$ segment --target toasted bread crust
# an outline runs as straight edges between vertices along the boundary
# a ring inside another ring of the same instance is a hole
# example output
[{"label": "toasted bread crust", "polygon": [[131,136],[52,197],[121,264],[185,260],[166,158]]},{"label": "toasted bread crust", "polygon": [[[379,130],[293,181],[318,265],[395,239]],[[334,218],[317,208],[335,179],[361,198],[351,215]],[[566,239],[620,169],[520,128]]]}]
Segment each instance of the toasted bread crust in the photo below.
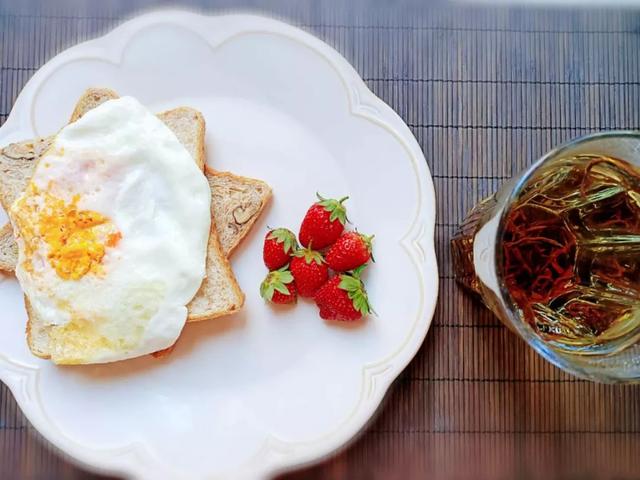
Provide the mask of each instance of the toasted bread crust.
[{"label": "toasted bread crust", "polygon": [[36,315],[32,308],[26,295],[23,296],[28,319],[26,327],[26,331],[27,343],[32,353],[36,356],[43,359],[51,359],[50,355],[41,348],[39,346],[37,335],[35,331],[36,327]]},{"label": "toasted bread crust", "polygon": [[[231,291],[230,297],[234,298],[227,306],[225,310],[208,309],[197,314],[197,305],[199,299],[208,297],[208,283],[206,278],[191,303],[187,307],[189,311],[187,322],[195,322],[217,318],[226,315],[234,313],[240,310],[244,304],[245,296],[238,283],[232,269],[229,261],[223,251],[214,224],[212,224],[209,239],[207,261],[207,267],[211,264],[217,264],[218,268],[222,270],[222,276],[228,278],[228,286]],[[210,274],[209,268],[207,268],[207,276]]]},{"label": "toasted bread crust", "polygon": [[0,230],[0,271],[8,273],[13,272],[17,263],[18,253],[18,249],[13,233],[12,225],[7,222]]}]

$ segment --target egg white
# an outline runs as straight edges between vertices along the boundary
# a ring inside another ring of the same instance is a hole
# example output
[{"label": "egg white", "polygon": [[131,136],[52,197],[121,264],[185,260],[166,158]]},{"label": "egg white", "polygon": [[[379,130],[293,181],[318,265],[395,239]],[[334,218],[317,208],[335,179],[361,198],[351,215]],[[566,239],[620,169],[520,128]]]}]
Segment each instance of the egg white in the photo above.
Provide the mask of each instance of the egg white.
[{"label": "egg white", "polygon": [[[88,273],[76,280],[61,278],[47,258],[49,246],[39,238],[37,252],[28,254],[22,232],[14,220],[19,250],[19,257],[16,275],[36,315],[52,328],[50,343],[52,360],[57,363],[97,363],[121,360],[146,354],[169,347],[176,341],[187,319],[187,305],[197,291],[205,274],[205,264],[210,225],[210,186],[188,152],[166,125],[133,98],[123,97],[103,104],[61,130],[47,153],[39,161],[32,179],[35,187],[67,202],[78,196],[78,209],[94,211],[108,218],[122,236],[117,245],[107,249],[101,263],[101,274]],[[10,212],[12,222],[19,213],[25,193],[13,205]],[[23,268],[29,259],[34,268]]]}]

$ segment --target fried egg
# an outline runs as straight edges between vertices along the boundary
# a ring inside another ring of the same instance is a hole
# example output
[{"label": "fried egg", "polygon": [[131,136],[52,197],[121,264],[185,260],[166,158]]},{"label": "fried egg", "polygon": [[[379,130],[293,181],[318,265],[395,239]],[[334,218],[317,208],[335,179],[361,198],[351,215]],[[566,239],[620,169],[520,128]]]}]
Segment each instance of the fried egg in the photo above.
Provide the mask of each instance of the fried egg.
[{"label": "fried egg", "polygon": [[10,208],[10,216],[18,242],[19,254],[16,275],[27,298],[33,315],[47,329],[51,359],[58,364],[103,363],[135,357],[169,347],[176,341],[186,321],[188,303],[195,295],[205,275],[206,250],[210,226],[210,186],[188,152],[166,125],[133,98],[123,97],[103,104],[61,130],[47,153],[42,156],[26,189]]}]

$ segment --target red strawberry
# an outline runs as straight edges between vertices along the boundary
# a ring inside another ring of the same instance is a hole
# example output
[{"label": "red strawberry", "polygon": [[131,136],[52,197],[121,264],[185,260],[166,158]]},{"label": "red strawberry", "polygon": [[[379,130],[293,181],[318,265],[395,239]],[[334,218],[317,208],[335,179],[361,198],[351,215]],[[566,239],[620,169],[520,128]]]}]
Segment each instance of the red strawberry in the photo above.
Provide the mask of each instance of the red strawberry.
[{"label": "red strawberry", "polygon": [[368,236],[355,232],[346,232],[332,245],[326,255],[326,261],[330,268],[337,272],[343,272],[352,270],[368,262],[371,258],[372,244],[373,236]]},{"label": "red strawberry", "polygon": [[322,255],[318,252],[308,249],[301,249],[296,252],[290,264],[290,269],[293,276],[300,296],[305,297],[313,297],[317,291],[328,279],[328,268],[324,261]]},{"label": "red strawberry", "polygon": [[270,272],[260,286],[260,295],[266,300],[278,304],[285,304],[296,303],[297,299],[297,292],[293,277],[290,271],[285,267]]},{"label": "red strawberry", "polygon": [[325,199],[317,194],[319,201],[312,205],[307,212],[301,225],[299,235],[300,242],[303,246],[307,247],[311,246],[316,249],[321,249],[329,246],[334,243],[344,230],[344,226],[347,220],[346,215],[346,210],[343,203],[348,197],[345,197],[339,200],[329,199]]},{"label": "red strawberry", "polygon": [[359,277],[359,270],[351,274],[340,274],[332,278],[319,289],[315,296],[315,301],[320,310],[320,317],[326,320],[353,321],[358,320],[367,315],[372,311],[368,301],[367,295],[362,282]]},{"label": "red strawberry", "polygon": [[275,270],[280,268],[289,263],[292,254],[294,253],[298,246],[294,233],[287,229],[283,228],[279,228],[267,232],[264,242],[263,251],[263,256],[264,262],[269,270]]}]

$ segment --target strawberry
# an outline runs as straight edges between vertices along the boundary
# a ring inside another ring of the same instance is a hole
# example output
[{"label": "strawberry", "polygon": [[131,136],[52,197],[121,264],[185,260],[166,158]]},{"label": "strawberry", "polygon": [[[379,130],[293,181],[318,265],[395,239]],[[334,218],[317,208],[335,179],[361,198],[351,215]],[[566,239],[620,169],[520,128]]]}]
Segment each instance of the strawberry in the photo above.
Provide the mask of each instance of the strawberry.
[{"label": "strawberry", "polygon": [[340,274],[332,278],[319,289],[314,298],[316,303],[320,310],[320,317],[326,320],[353,321],[358,320],[367,315],[372,311],[368,301],[367,295],[360,277],[360,272],[358,270],[350,274]]},{"label": "strawberry", "polygon": [[337,272],[343,272],[355,269],[368,262],[371,258],[372,244],[373,236],[368,236],[355,232],[346,232],[339,237],[326,254],[326,262],[331,269]]},{"label": "strawberry", "polygon": [[263,259],[265,264],[269,270],[276,270],[289,263],[291,256],[298,247],[294,233],[284,227],[268,231],[264,239],[263,254]]},{"label": "strawberry", "polygon": [[301,249],[296,252],[290,264],[290,269],[294,279],[300,296],[305,297],[313,297],[317,291],[328,279],[328,268],[322,256],[319,252],[308,249]]},{"label": "strawberry", "polygon": [[297,302],[297,294],[296,287],[293,276],[286,266],[281,269],[269,272],[265,279],[260,286],[260,295],[266,300],[276,304],[289,304]]},{"label": "strawberry", "polygon": [[342,233],[347,220],[346,215],[346,210],[343,203],[348,197],[345,197],[339,200],[329,199],[325,199],[317,194],[319,201],[313,204],[306,213],[300,228],[299,235],[300,243],[306,247],[312,247],[319,250],[329,246],[335,242]]}]

